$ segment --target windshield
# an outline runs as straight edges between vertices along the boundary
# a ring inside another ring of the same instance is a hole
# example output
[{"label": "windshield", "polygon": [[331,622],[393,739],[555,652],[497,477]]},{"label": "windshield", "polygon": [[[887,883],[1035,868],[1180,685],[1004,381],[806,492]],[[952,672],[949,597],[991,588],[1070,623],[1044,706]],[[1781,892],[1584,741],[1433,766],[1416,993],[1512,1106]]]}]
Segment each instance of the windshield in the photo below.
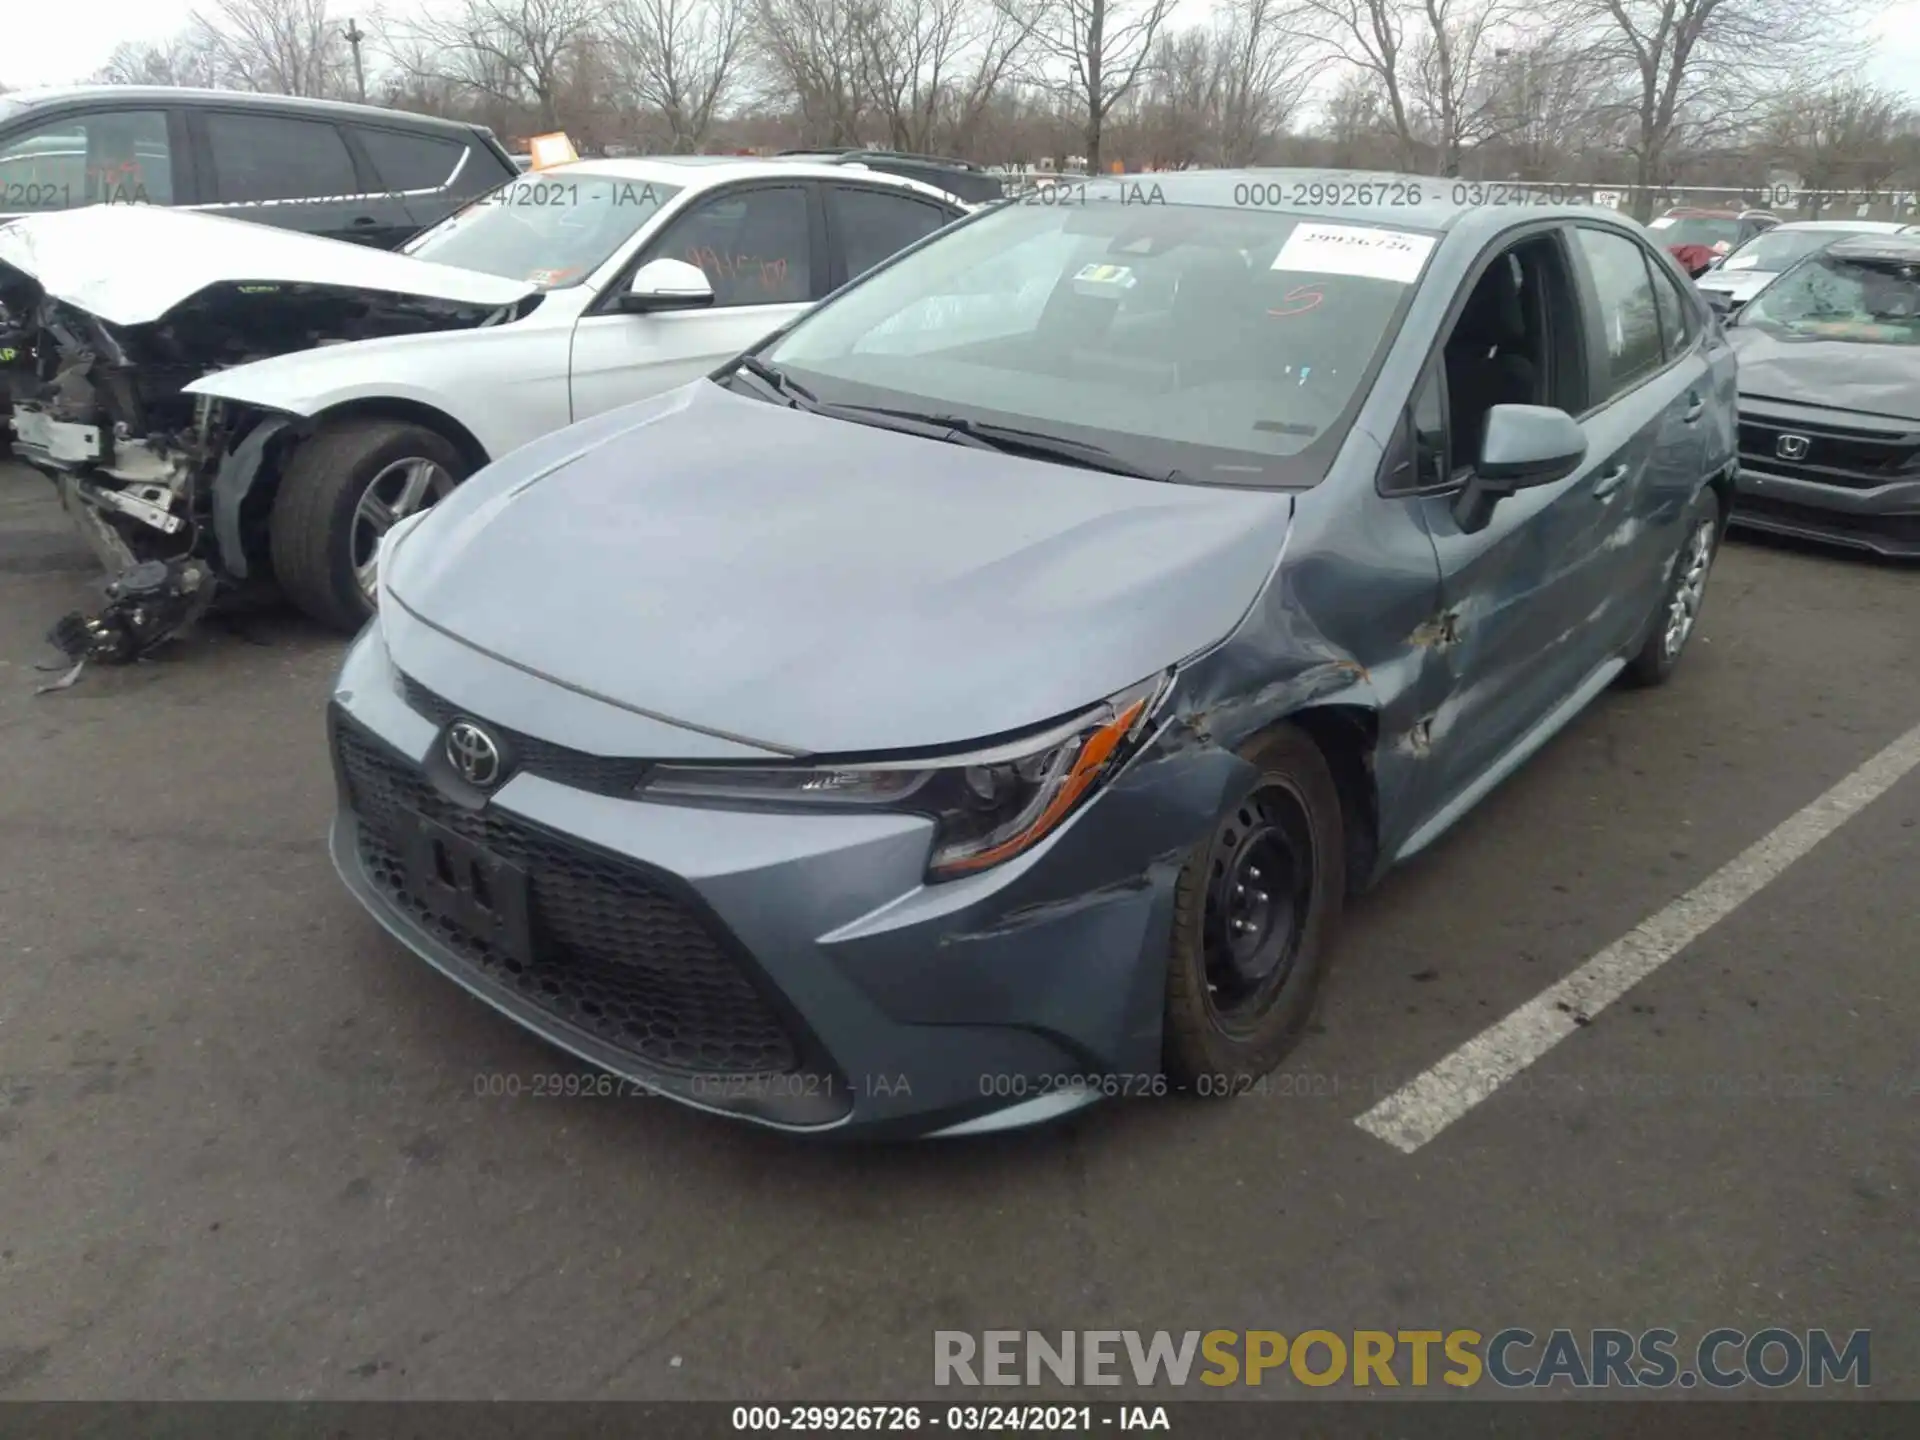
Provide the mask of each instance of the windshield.
[{"label": "windshield", "polygon": [[1300,486],[1315,483],[1330,463],[1437,238],[1431,233],[1319,221],[1281,212],[1143,203],[1115,185],[1089,184],[1068,204],[1002,204],[871,275],[812,313],[762,355],[829,403],[874,405],[1024,428],[1102,448],[1140,468],[1220,484]]},{"label": "windshield", "polygon": [[1825,339],[1904,345],[1920,344],[1920,264],[1884,259],[1841,259],[1828,254],[1806,261],[1785,275],[1745,308],[1739,322],[1788,338]]},{"label": "windshield", "polygon": [[1774,229],[1754,238],[1727,257],[1720,268],[1725,271],[1754,270],[1765,273],[1783,272],[1801,258],[1858,232],[1840,229],[1812,230]]},{"label": "windshield", "polygon": [[604,263],[683,187],[569,170],[508,181],[402,246],[402,254],[533,284],[543,291],[578,285]]},{"label": "windshield", "polygon": [[1731,247],[1739,238],[1740,224],[1737,219],[1713,217],[1681,217],[1663,216],[1652,221],[1650,226],[1663,246],[1700,245],[1708,248]]}]

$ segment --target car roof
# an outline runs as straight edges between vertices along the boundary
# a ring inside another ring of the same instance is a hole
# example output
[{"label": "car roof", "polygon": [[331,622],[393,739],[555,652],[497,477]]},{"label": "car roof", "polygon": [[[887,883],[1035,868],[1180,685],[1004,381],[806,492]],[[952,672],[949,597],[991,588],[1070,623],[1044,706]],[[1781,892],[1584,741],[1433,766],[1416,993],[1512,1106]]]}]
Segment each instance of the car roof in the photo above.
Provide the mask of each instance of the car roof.
[{"label": "car roof", "polygon": [[1920,235],[1896,233],[1892,234],[1871,234],[1849,237],[1830,246],[1822,253],[1840,259],[1885,260],[1920,264]]},{"label": "car roof", "polygon": [[[1087,200],[1117,193],[1123,203],[1263,210],[1293,218],[1435,232],[1472,228],[1490,230],[1505,228],[1494,217],[1507,217],[1516,222],[1550,217],[1600,220],[1617,226],[1631,223],[1615,208],[1584,203],[1550,203],[1522,197],[1521,187],[1376,171],[1275,168],[1175,171],[1085,177],[1063,176],[1045,183],[1078,193],[1084,185]],[[1516,196],[1505,203],[1488,197],[1510,193]]]},{"label": "car roof", "polygon": [[371,105],[273,94],[178,87],[108,85],[48,87],[5,92],[4,99],[8,107],[19,106],[29,110],[67,104],[100,101],[249,107],[310,114],[365,123],[470,133],[482,128],[459,121]]},{"label": "car roof", "polygon": [[1862,233],[1889,234],[1900,233],[1910,227],[1896,221],[1854,220],[1806,220],[1785,222],[1774,228],[1779,231],[1852,231]]},{"label": "car roof", "polygon": [[[715,156],[653,156],[583,159],[529,174],[535,177],[569,174],[592,175],[699,190],[735,181],[771,178],[813,178],[845,183],[852,179],[940,201],[949,206],[958,204],[952,196],[937,187],[900,176],[848,166],[783,159],[764,160],[753,157]],[[849,176],[849,169],[856,169],[856,176]]]}]

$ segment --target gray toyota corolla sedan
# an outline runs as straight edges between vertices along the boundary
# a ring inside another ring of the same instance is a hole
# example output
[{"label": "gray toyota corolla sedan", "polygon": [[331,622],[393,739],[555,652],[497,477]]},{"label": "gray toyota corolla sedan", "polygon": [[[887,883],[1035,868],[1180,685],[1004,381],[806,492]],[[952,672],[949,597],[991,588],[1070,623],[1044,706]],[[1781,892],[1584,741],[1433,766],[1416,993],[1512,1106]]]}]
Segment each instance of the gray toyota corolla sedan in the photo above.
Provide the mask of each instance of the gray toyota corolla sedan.
[{"label": "gray toyota corolla sedan", "polygon": [[[332,852],[350,890],[404,944],[509,1017],[633,1086],[792,1131],[953,1135],[1040,1121],[1105,1097],[1255,1091],[1305,1027],[1346,899],[1431,842],[1614,680],[1665,680],[1692,634],[1734,476],[1735,362],[1700,298],[1638,228],[1601,209],[1476,204],[1468,187],[1427,179],[1269,171],[1086,181],[990,207],[884,263],[707,380],[548,437],[490,466],[386,543],[378,617],[346,658],[329,715],[341,796]],[[663,327],[712,296],[691,266],[608,324]]]}]

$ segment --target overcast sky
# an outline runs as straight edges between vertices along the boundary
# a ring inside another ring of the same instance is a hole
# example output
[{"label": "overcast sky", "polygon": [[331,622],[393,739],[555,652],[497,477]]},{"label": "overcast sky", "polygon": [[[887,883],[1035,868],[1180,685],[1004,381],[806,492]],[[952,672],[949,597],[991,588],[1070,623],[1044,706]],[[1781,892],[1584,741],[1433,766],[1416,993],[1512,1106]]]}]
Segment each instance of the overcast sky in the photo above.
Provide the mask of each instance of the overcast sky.
[{"label": "overcast sky", "polygon": [[[3,42],[0,46],[0,84],[16,88],[76,82],[99,68],[120,40],[160,40],[184,26],[195,0],[24,0],[7,0]],[[1884,7],[1876,28],[1877,48],[1868,76],[1878,83],[1920,99],[1920,0],[1902,0]],[[1182,8],[1204,14],[1204,0],[1183,0]]]}]

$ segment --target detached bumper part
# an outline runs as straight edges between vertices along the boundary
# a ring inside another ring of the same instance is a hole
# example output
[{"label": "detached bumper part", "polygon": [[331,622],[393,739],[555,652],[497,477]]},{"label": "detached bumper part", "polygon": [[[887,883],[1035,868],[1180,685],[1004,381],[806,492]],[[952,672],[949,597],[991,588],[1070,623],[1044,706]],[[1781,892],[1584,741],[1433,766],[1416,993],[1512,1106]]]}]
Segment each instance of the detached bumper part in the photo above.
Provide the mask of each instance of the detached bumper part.
[{"label": "detached bumper part", "polygon": [[55,623],[47,635],[48,642],[67,656],[74,666],[61,681],[41,690],[67,689],[87,663],[121,665],[135,662],[202,616],[212,600],[216,589],[211,568],[201,560],[143,562],[123,572],[106,586],[107,604],[96,613],[72,612]]}]

